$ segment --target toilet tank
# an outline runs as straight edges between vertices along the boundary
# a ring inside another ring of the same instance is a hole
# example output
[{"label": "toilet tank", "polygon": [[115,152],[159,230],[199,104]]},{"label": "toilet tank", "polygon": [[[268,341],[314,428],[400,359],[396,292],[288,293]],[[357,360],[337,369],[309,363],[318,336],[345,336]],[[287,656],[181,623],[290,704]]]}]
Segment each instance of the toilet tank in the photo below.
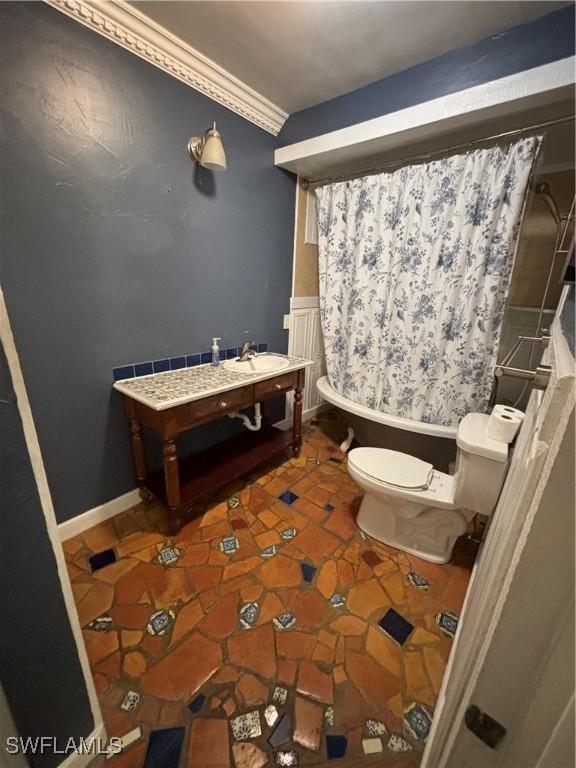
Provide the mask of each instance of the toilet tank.
[{"label": "toilet tank", "polygon": [[488,516],[493,512],[505,479],[508,466],[509,445],[485,436],[489,415],[472,413],[465,416],[458,427],[457,442],[458,448],[456,470],[455,502],[458,507]]}]

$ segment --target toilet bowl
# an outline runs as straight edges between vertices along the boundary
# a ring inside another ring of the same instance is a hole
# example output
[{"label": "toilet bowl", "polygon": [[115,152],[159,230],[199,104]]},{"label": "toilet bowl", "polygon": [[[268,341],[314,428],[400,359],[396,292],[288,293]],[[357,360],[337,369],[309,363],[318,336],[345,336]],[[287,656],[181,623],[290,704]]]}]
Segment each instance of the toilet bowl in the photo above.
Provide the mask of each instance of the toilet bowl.
[{"label": "toilet bowl", "polygon": [[430,464],[407,454],[385,449],[363,447],[354,449],[348,454],[348,470],[351,476],[365,492],[357,517],[357,525],[368,535],[393,547],[434,563],[445,563],[450,560],[456,539],[466,532],[468,524],[476,513],[490,515],[495,506],[506,475],[508,460],[508,445],[487,437],[486,432],[489,416],[482,414],[468,414],[460,423],[457,439],[458,452],[455,476],[440,472]]}]

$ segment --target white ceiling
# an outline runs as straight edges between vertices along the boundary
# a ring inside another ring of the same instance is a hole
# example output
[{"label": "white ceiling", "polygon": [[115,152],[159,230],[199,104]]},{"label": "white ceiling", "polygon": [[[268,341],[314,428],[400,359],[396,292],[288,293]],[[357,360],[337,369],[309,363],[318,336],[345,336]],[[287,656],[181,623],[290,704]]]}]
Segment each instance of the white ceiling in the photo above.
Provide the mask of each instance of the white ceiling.
[{"label": "white ceiling", "polygon": [[261,1],[148,0],[130,3],[158,24],[215,62],[288,113],[294,112],[356,89],[456,48],[468,45],[507,28],[524,23],[569,4],[550,0],[512,1],[457,0],[453,1],[385,0],[340,0]]}]

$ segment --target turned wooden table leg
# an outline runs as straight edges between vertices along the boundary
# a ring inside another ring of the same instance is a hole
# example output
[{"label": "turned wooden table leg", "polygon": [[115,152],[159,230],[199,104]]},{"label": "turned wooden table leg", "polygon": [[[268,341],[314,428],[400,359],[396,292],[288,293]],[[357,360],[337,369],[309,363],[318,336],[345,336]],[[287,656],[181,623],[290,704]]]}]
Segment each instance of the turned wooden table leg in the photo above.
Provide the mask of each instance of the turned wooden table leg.
[{"label": "turned wooden table leg", "polygon": [[301,381],[299,380],[297,388],[295,388],[294,393],[293,418],[293,438],[294,442],[293,447],[293,453],[296,457],[300,455],[302,444],[302,400],[303,398],[301,385]]},{"label": "turned wooden table leg", "polygon": [[151,499],[151,495],[144,486],[148,475],[146,460],[144,440],[141,426],[134,408],[133,402],[130,398],[124,397],[124,405],[129,423],[132,454],[136,478],[142,499],[148,503]]},{"label": "turned wooden table leg", "polygon": [[139,486],[142,487],[147,477],[147,471],[144,444],[141,425],[137,420],[130,420],[130,431],[132,451],[136,477]]},{"label": "turned wooden table leg", "polygon": [[163,462],[167,504],[170,516],[170,533],[177,533],[181,525],[180,496],[180,487],[179,474],[176,444],[174,439],[165,439],[163,445]]}]

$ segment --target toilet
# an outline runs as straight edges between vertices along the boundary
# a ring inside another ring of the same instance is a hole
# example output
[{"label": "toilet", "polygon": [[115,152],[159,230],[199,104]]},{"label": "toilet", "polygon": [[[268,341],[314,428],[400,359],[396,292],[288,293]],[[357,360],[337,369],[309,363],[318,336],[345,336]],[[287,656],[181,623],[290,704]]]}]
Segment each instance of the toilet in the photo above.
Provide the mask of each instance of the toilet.
[{"label": "toilet", "polygon": [[508,465],[509,445],[486,436],[489,415],[471,412],[463,418],[458,429],[456,470],[454,476],[440,472],[430,464],[410,455],[387,449],[364,447],[353,449],[348,455],[348,470],[351,476],[365,492],[357,518],[358,527],[370,536],[390,546],[434,563],[445,563],[450,560],[456,539],[466,532],[469,522],[475,514],[490,515],[494,509],[504,482]]}]

